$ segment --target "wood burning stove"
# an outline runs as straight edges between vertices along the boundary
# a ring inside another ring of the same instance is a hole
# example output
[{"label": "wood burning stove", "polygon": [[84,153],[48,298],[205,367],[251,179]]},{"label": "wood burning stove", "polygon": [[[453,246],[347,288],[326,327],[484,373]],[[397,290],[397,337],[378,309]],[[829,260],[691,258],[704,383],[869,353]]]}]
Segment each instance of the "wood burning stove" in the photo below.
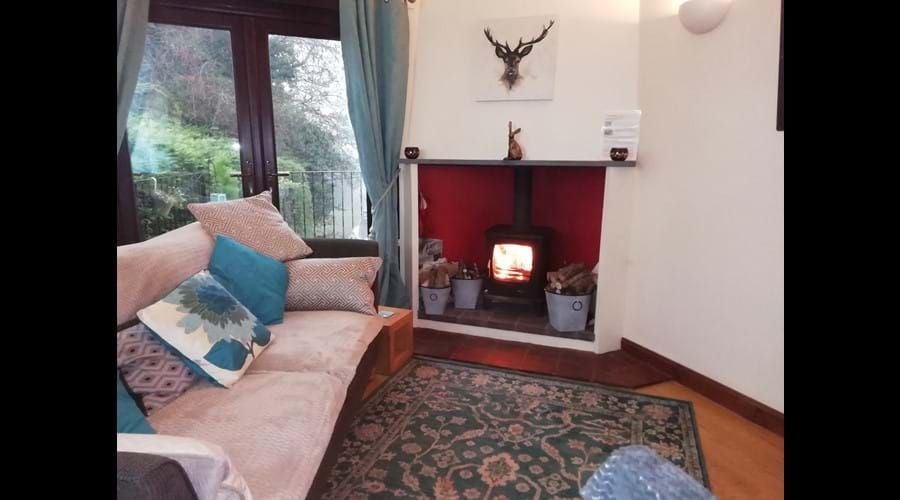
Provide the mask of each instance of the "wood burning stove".
[{"label": "wood burning stove", "polygon": [[515,168],[514,209],[513,225],[496,225],[489,228],[485,233],[489,258],[483,305],[487,308],[494,302],[501,302],[525,304],[534,306],[540,316],[544,313],[545,303],[544,287],[548,268],[549,248],[552,232],[552,228],[531,226],[532,178],[531,167],[517,167]]}]

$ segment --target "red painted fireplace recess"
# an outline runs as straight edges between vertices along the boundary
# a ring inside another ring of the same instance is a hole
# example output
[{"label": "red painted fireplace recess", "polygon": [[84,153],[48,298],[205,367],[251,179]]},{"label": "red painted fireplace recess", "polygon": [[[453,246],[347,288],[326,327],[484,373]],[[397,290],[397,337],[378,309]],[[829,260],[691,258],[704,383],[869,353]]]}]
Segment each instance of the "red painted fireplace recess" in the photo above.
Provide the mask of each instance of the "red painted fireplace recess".
[{"label": "red painted fireplace recess", "polygon": [[[513,168],[505,167],[438,166],[419,166],[418,173],[420,191],[428,203],[423,237],[443,239],[444,256],[452,260],[463,260],[469,263],[477,262],[481,269],[492,256],[484,233],[494,225],[510,224],[513,220],[514,190]],[[549,270],[559,268],[566,262],[582,262],[591,267],[597,262],[600,243],[605,176],[605,168],[534,167],[532,174],[532,200],[531,221],[532,225],[552,228],[553,232],[548,261]]]}]

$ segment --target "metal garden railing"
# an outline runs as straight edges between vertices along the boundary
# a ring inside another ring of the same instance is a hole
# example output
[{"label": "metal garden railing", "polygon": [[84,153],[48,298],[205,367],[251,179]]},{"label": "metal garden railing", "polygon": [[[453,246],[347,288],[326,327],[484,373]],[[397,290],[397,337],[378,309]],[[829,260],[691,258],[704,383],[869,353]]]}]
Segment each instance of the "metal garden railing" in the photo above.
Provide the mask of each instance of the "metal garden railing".
[{"label": "metal garden railing", "polygon": [[[370,220],[370,213],[367,194],[359,171],[342,170],[290,172],[288,176],[279,178],[279,207],[287,223],[302,237],[319,238],[346,238],[363,239],[367,237]],[[197,172],[134,173],[134,181],[138,213],[143,239],[147,239],[193,222],[195,218],[187,209],[187,203],[225,200],[224,194],[211,192],[221,190],[221,186],[215,189],[211,188],[212,176],[208,171]]]}]

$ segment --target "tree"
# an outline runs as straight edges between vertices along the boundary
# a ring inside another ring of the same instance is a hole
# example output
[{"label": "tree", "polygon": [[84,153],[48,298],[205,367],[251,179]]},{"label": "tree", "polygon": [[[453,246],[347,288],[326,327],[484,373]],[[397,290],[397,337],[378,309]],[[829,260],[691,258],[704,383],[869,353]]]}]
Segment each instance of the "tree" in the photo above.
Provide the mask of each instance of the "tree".
[{"label": "tree", "polygon": [[[239,151],[234,147],[237,141],[236,105],[230,35],[223,30],[152,24],[148,28],[146,50],[129,119],[129,138],[141,219],[146,220],[144,236],[149,237],[192,220],[184,205],[188,202],[209,200],[210,193],[223,193],[229,200],[240,196],[240,182],[230,174],[240,169]],[[340,46],[336,41],[274,36],[269,36],[269,47],[278,170],[292,172],[291,178],[280,178],[281,207],[287,221],[299,232],[304,228],[321,226],[310,223],[315,214],[324,214],[336,211],[334,176],[323,174],[310,183],[312,172],[358,170],[357,153],[347,111]],[[328,232],[333,219],[319,231]],[[341,191],[342,205],[345,193]]]}]

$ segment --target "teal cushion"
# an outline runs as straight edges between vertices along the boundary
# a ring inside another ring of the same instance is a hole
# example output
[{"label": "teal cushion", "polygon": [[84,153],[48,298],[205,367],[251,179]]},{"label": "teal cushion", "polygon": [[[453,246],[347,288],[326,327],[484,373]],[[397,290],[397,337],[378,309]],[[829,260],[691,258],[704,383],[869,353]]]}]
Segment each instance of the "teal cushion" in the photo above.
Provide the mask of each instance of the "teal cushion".
[{"label": "teal cushion", "polygon": [[134,433],[155,434],[156,432],[150,425],[138,407],[136,403],[129,394],[122,381],[121,374],[117,371],[117,433]]},{"label": "teal cushion", "polygon": [[223,235],[217,235],[214,249],[210,258],[209,272],[218,281],[242,304],[248,309],[265,325],[279,324],[283,322],[286,292],[288,284],[288,269],[282,262],[260,253]]}]

